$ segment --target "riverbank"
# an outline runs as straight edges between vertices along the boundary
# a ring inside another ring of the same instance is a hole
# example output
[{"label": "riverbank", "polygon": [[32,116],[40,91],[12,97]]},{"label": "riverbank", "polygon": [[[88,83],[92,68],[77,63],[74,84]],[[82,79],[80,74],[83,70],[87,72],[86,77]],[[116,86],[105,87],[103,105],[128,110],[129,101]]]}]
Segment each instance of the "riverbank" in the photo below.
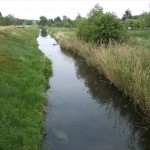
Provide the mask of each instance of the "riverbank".
[{"label": "riverbank", "polygon": [[43,138],[43,130],[44,118],[45,106],[46,98],[45,91],[48,85],[48,78],[51,72],[50,62],[43,54],[39,49],[38,51],[38,45],[36,40],[36,36],[38,32],[38,28],[34,27],[30,27],[26,28],[13,28],[2,30],[0,32],[0,80],[0,107],[0,149],[7,150],[19,150],[40,149],[40,143]]},{"label": "riverbank", "polygon": [[[49,29],[50,33],[52,33],[58,41],[63,49],[66,50],[70,51],[82,57],[88,65],[94,67],[99,73],[104,75],[113,84],[126,95],[131,96],[136,107],[140,108],[145,114],[150,115],[150,75],[149,77],[150,72],[149,67],[150,69],[150,53],[148,43],[148,38],[145,36],[141,36],[140,30],[136,32],[138,33],[132,33],[130,37],[131,41],[127,44],[119,45],[110,45],[107,49],[104,47],[99,47],[95,45],[88,43],[86,43],[76,38],[75,34],[71,37],[67,36],[66,31],[62,33],[60,29],[59,32],[54,32],[58,30],[52,29],[52,32],[51,31],[51,29]],[[148,44],[145,46],[144,42]],[[140,43],[141,40],[141,45],[137,43]],[[139,40],[133,40],[137,39]],[[147,32],[149,31],[144,31]],[[131,38],[133,37],[134,39]]]}]

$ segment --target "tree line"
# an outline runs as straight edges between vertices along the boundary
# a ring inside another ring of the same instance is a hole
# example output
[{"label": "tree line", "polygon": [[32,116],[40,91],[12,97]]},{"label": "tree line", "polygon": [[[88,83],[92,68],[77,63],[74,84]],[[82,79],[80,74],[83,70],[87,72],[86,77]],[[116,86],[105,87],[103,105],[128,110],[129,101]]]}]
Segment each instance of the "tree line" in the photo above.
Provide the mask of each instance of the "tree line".
[{"label": "tree line", "polygon": [[61,17],[63,18],[57,17],[53,19],[48,19],[44,16],[41,16],[39,21],[37,23],[43,27],[45,26],[56,27],[76,27],[77,29],[77,36],[81,39],[85,41],[95,43],[101,45],[99,44],[103,44],[106,46],[111,42],[123,42],[127,40],[127,35],[128,37],[126,30],[129,29],[145,29],[150,28],[150,12],[145,12],[139,15],[133,16],[130,10],[128,8],[123,15],[122,19],[118,18],[114,13],[108,12],[104,12],[102,7],[98,4],[96,4],[93,9],[91,9],[87,15],[87,17],[82,17],[79,13],[77,16],[75,20],[71,20],[69,17],[65,16]]},{"label": "tree line", "polygon": [[0,11],[0,26],[15,25],[32,25],[33,23],[33,21],[32,20],[24,19],[15,18],[14,15],[10,14],[6,16],[2,16],[2,14]]},{"label": "tree line", "polygon": [[43,26],[47,26],[45,25],[52,27],[71,27],[69,28],[74,27],[75,27],[74,20],[72,20],[68,17],[64,15],[62,18],[62,20],[59,16],[53,19],[48,19],[44,16],[42,16],[41,15],[40,20],[36,23]]},{"label": "tree line", "polygon": [[[130,29],[145,29],[150,28],[150,12],[145,12],[139,15],[132,15],[132,14],[131,10],[127,9],[123,15],[121,20],[118,18],[123,24],[125,28]],[[79,22],[80,22],[79,20],[83,19],[87,19],[89,18],[89,14],[88,13],[87,17],[82,17],[79,13],[74,21],[68,17],[64,15],[61,20],[61,18],[59,16],[53,19],[48,19],[44,16],[41,16],[39,21],[37,21],[38,26],[39,25],[46,26],[46,25],[52,27],[77,27]],[[102,6],[98,5],[97,3],[94,7],[95,10],[92,10],[96,12],[97,10],[98,12],[98,8]],[[106,16],[110,17],[109,15]],[[114,15],[114,16],[118,17],[115,15]],[[100,11],[99,13],[101,13]],[[110,14],[112,14],[111,12]],[[91,15],[92,17],[92,14]]]},{"label": "tree line", "polygon": [[132,16],[132,14],[130,10],[128,8],[123,15],[122,20],[124,24],[127,29],[145,29],[150,28],[150,12],[145,12],[139,15]]}]

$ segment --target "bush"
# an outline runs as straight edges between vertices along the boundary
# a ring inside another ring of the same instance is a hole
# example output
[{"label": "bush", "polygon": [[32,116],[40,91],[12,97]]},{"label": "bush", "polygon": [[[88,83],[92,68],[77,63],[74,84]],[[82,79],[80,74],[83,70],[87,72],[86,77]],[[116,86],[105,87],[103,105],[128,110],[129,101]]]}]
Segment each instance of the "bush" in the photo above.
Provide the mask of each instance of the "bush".
[{"label": "bush", "polygon": [[126,38],[126,30],[125,30],[123,25],[121,21],[115,15],[111,13],[106,13],[104,14],[101,10],[100,13],[96,13],[92,16],[91,16],[87,19],[82,19],[82,20],[78,26],[78,30],[77,35],[82,39],[88,42],[93,42],[99,44],[105,44],[106,47],[110,42],[116,41],[117,42],[121,42],[125,40]]}]

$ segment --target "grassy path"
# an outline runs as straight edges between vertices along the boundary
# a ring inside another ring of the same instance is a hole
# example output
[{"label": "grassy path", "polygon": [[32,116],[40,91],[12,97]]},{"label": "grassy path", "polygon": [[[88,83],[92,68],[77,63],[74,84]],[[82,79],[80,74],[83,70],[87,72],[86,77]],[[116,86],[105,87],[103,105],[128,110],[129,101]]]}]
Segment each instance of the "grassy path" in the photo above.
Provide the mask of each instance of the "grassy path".
[{"label": "grassy path", "polygon": [[39,29],[30,27],[28,28],[9,28],[6,30],[0,30],[0,150],[36,150],[40,149],[40,142],[42,139],[44,116],[45,92],[47,85],[47,80],[49,75],[51,71],[50,64],[49,60],[44,56],[42,52],[38,50],[38,44],[37,46],[36,35]]}]

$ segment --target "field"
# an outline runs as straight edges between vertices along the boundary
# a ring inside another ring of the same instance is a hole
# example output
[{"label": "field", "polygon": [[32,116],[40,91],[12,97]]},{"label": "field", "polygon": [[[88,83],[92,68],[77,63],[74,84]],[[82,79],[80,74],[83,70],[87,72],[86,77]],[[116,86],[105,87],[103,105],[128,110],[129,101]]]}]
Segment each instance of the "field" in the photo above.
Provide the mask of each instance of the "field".
[{"label": "field", "polygon": [[[103,46],[98,46],[90,43],[86,43],[78,39],[75,34],[75,29],[71,30],[72,29],[67,30],[61,29],[49,28],[49,32],[54,35],[60,44],[63,49],[73,52],[80,56],[85,60],[88,65],[93,67],[97,69],[99,73],[104,75],[105,77],[109,79],[111,84],[113,84],[126,95],[131,97],[133,101],[134,106],[139,109],[145,112],[149,117],[150,113],[150,69],[149,71],[150,65],[150,41],[149,43],[150,35],[150,30],[144,30],[128,31],[129,38],[127,43],[111,45],[113,44],[110,44],[107,49]],[[70,33],[72,36],[68,36]]]},{"label": "field", "polygon": [[46,98],[45,93],[48,83],[48,78],[51,72],[50,62],[43,54],[39,49],[38,51],[38,45],[36,40],[36,36],[38,33],[38,28],[34,27],[22,28],[15,28],[0,29],[0,150],[35,150],[40,149],[40,143],[43,138],[43,129],[45,105]]}]

